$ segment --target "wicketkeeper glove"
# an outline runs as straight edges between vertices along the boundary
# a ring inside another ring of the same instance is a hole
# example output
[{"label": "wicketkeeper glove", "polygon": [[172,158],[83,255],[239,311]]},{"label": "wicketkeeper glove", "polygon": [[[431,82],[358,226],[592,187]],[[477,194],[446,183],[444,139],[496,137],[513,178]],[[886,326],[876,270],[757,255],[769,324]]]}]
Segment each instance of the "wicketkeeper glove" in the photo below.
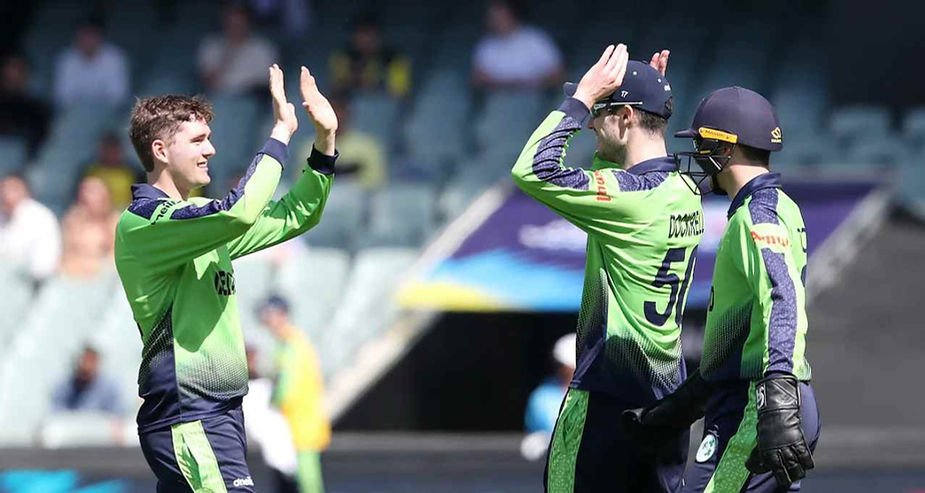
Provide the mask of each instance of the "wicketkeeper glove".
[{"label": "wicketkeeper glove", "polygon": [[786,486],[804,477],[806,471],[814,467],[812,455],[803,435],[800,413],[801,399],[798,380],[793,375],[775,375],[759,381],[756,385],[756,404],[758,416],[757,433],[757,445],[746,462],[747,469],[754,473],[772,472],[779,485]]},{"label": "wicketkeeper glove", "polygon": [[667,442],[689,428],[691,424],[704,415],[707,401],[711,392],[710,384],[705,381],[698,371],[690,375],[675,392],[665,397],[652,406],[645,408],[627,409],[622,414],[623,424],[630,434],[636,437],[646,451],[650,453],[658,453]]}]

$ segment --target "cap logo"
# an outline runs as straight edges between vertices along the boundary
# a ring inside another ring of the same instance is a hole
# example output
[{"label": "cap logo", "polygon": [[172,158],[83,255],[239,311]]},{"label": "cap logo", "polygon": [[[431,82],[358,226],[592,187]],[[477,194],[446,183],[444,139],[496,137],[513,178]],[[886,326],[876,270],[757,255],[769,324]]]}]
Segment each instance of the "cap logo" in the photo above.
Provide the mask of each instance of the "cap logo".
[{"label": "cap logo", "polygon": [[628,94],[628,91],[624,90],[621,90],[621,98],[625,98]]},{"label": "cap logo", "polygon": [[771,132],[771,143],[781,143],[782,141],[782,132],[780,128],[781,127],[775,127]]},{"label": "cap logo", "polygon": [[730,143],[737,143],[738,137],[737,135],[719,130],[705,127],[700,127],[698,130],[699,135],[703,138],[708,139],[712,139]]}]

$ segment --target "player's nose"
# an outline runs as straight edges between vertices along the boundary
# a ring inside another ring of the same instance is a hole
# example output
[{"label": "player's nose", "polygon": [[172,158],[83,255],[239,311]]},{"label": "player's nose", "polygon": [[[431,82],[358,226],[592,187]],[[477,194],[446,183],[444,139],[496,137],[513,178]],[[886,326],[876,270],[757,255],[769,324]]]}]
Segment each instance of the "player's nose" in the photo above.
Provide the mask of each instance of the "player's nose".
[{"label": "player's nose", "polygon": [[215,155],[217,151],[210,141],[207,141],[205,146],[203,148],[203,156],[207,158],[207,159],[210,158]]}]

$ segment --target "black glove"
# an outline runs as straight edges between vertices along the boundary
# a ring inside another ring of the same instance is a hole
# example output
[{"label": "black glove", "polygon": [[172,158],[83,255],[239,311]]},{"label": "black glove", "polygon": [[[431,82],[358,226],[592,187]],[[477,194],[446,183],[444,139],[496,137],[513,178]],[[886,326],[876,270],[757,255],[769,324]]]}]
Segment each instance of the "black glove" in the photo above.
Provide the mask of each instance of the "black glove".
[{"label": "black glove", "polygon": [[623,410],[622,419],[624,426],[630,435],[638,439],[644,451],[659,454],[667,442],[689,428],[691,424],[704,415],[706,404],[711,392],[710,386],[696,371],[687,378],[675,392],[663,398],[651,407]]},{"label": "black glove", "polygon": [[792,375],[778,376],[764,378],[756,384],[756,401],[758,417],[757,432],[757,446],[753,451],[746,463],[748,470],[754,473],[772,472],[779,485],[787,486],[805,476],[805,471],[814,468],[812,455],[806,443],[801,426],[799,381]]}]

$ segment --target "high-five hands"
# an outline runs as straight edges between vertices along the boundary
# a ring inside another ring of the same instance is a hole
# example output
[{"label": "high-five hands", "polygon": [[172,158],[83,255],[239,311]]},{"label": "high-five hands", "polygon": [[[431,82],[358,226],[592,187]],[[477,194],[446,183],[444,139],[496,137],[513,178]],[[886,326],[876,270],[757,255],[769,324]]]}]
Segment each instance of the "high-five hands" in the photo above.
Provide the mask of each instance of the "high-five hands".
[{"label": "high-five hands", "polygon": [[298,120],[295,114],[295,106],[287,101],[284,88],[283,73],[277,64],[273,64],[269,69],[269,84],[272,102],[274,117],[274,126],[271,133],[271,137],[284,143],[288,144],[292,136],[296,131],[298,127]]},{"label": "high-five hands", "polygon": [[627,47],[622,43],[615,46],[610,44],[604,51],[600,59],[587,71],[579,82],[573,97],[581,101],[590,109],[596,101],[613,93],[622,83],[626,70],[628,59]]}]

